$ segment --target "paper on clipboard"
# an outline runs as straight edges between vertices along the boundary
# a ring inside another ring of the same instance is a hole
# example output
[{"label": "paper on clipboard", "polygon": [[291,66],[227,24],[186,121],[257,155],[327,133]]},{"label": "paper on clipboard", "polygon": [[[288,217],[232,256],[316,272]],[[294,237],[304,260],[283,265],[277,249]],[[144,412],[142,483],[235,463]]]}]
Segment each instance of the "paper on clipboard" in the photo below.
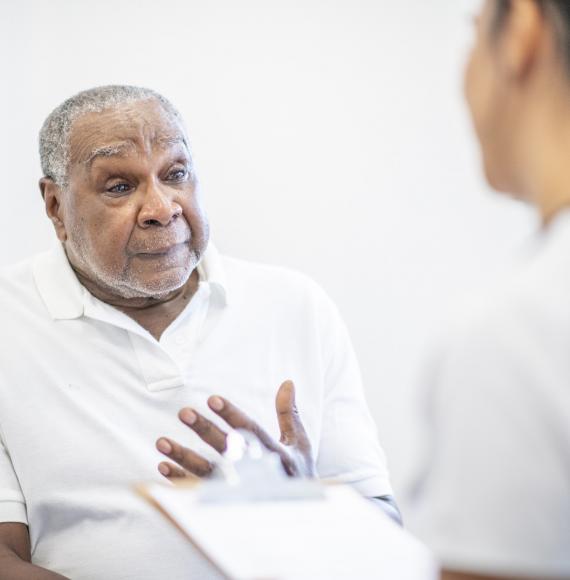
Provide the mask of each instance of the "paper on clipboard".
[{"label": "paper on clipboard", "polygon": [[181,487],[152,484],[139,487],[139,492],[168,518],[226,578],[233,580],[323,580],[359,579],[436,580],[437,568],[428,550],[410,535],[394,524],[379,508],[347,486],[333,485],[325,486],[324,500],[312,498],[289,500],[244,502],[200,502],[197,485]]}]

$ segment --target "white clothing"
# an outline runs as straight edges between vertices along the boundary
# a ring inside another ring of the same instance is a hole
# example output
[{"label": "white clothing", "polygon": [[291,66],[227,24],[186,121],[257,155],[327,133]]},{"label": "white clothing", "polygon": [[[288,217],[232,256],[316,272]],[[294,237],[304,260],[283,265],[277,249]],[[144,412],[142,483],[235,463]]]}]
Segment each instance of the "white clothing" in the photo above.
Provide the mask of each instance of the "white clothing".
[{"label": "white clothing", "polygon": [[545,578],[570,576],[570,212],[563,212],[541,237],[532,257],[512,278],[466,314],[453,329],[433,367],[428,387],[431,455],[427,456],[425,469],[418,478],[417,512],[415,518],[407,518],[412,528],[434,551],[447,569],[478,573]]},{"label": "white clothing", "polygon": [[278,386],[287,378],[295,381],[298,407],[313,447],[319,476],[351,483],[366,496],[379,496],[391,493],[385,462],[363,395],[358,367],[346,330],[329,298],[306,277],[286,270],[220,257],[211,246],[199,268],[200,286],[187,307],[157,341],[130,317],[93,297],[79,284],[59,244],[54,250],[10,269],[0,280],[0,301],[4,307],[0,359],[0,521],[29,523],[33,563],[78,580],[159,579],[213,578],[213,573],[201,568],[191,546],[130,492],[129,486],[144,480],[163,480],[156,467],[163,458],[154,447],[159,436],[168,436],[215,460],[215,453],[177,419],[177,412],[187,404],[213,418],[206,405],[207,397],[215,393],[230,399],[278,440],[279,433],[274,400]]}]

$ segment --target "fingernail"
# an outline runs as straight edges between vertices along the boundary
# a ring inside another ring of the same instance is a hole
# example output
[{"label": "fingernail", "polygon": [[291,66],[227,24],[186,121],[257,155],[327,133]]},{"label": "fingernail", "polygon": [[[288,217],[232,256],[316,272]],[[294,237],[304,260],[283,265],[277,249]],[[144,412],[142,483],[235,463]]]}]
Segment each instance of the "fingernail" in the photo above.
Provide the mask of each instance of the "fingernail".
[{"label": "fingernail", "polygon": [[159,451],[166,454],[170,454],[172,451],[172,447],[170,443],[165,439],[160,439],[157,444],[157,447]]},{"label": "fingernail", "polygon": [[217,396],[212,396],[209,401],[209,404],[212,410],[216,411],[220,411],[222,410],[224,406],[224,402],[221,398]]},{"label": "fingernail", "polygon": [[189,409],[184,409],[181,414],[181,418],[186,424],[191,425],[195,423],[197,419],[197,417],[196,413]]},{"label": "fingernail", "polygon": [[158,469],[161,474],[165,476],[169,475],[170,471],[169,467],[165,464],[159,464]]}]

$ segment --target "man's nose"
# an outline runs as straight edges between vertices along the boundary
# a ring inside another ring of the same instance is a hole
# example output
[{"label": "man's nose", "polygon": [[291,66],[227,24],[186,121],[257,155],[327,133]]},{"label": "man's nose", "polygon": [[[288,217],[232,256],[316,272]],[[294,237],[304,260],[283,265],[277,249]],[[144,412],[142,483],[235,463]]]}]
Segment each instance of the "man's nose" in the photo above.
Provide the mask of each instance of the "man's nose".
[{"label": "man's nose", "polygon": [[166,226],[182,214],[182,209],[180,205],[173,200],[172,196],[162,190],[159,184],[155,183],[150,183],[144,193],[144,199],[138,215],[138,225],[142,228],[147,228],[154,225]]}]

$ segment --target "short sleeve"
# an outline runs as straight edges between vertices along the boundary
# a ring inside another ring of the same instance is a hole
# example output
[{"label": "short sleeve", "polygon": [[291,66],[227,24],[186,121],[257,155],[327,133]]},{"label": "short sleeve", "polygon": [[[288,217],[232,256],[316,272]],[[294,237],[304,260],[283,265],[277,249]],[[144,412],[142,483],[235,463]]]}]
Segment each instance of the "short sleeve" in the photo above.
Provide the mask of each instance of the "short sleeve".
[{"label": "short sleeve", "polygon": [[365,401],[360,370],[347,330],[337,310],[328,297],[323,296],[320,305],[321,335],[325,373],[324,407],[319,452],[317,459],[317,469],[320,477],[350,484],[362,494],[369,497],[376,497],[392,494],[385,456],[378,439],[375,425]]},{"label": "short sleeve", "polygon": [[0,437],[0,522],[5,523],[12,522],[28,524],[25,503],[10,457]]},{"label": "short sleeve", "polygon": [[560,381],[546,351],[542,352],[533,337],[508,321],[499,320],[494,324],[473,329],[455,337],[433,368],[429,380],[429,428],[427,432],[432,450],[418,484],[415,513],[408,521],[412,528],[434,551],[447,569],[476,573],[547,578],[570,576],[570,451],[566,421],[570,402],[570,390],[559,390]]}]

